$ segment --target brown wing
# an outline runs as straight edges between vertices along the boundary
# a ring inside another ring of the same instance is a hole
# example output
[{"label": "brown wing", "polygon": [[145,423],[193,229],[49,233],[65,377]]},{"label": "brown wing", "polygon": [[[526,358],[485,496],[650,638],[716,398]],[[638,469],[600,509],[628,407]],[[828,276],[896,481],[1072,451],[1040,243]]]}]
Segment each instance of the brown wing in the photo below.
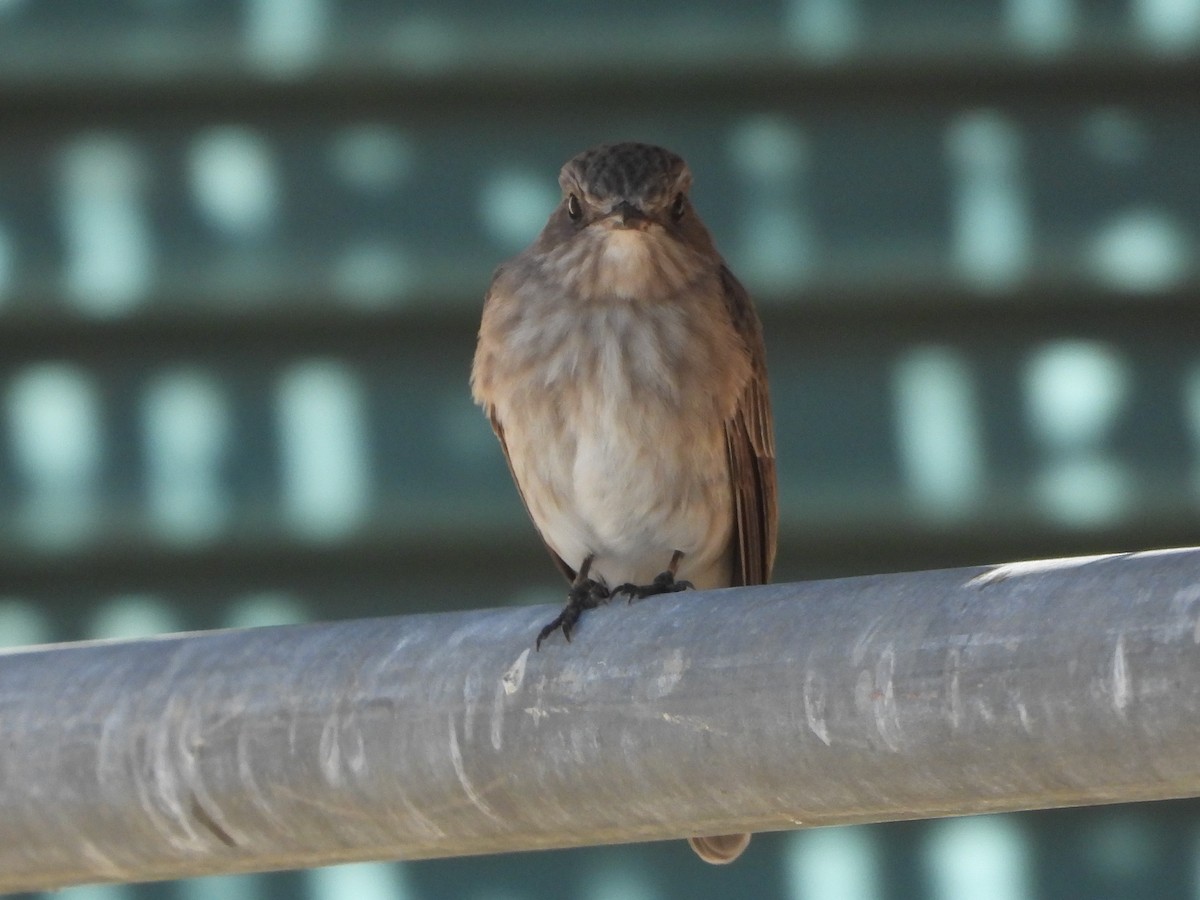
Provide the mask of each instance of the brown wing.
[{"label": "brown wing", "polygon": [[721,274],[728,308],[735,327],[749,349],[753,371],[731,418],[726,421],[725,429],[735,511],[735,556],[733,568],[734,585],[764,584],[770,580],[777,544],[778,505],[773,430],[761,325],[746,290],[727,268],[722,266]]},{"label": "brown wing", "polygon": [[[504,430],[493,409],[489,406],[486,410],[488,418],[501,446],[505,460],[527,513],[532,521],[529,507],[513,467],[504,435]],[[553,561],[569,582],[573,582],[577,573],[546,543],[543,536],[543,542]]]}]

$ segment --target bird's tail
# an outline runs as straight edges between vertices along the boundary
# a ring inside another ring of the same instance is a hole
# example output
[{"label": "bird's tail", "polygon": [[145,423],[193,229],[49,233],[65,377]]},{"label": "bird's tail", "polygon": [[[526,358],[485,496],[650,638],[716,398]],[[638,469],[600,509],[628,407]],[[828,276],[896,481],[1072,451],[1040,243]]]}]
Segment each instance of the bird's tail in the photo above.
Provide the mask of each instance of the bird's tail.
[{"label": "bird's tail", "polygon": [[718,865],[731,863],[739,857],[749,844],[751,835],[747,833],[688,838],[689,844],[699,857],[707,863]]}]

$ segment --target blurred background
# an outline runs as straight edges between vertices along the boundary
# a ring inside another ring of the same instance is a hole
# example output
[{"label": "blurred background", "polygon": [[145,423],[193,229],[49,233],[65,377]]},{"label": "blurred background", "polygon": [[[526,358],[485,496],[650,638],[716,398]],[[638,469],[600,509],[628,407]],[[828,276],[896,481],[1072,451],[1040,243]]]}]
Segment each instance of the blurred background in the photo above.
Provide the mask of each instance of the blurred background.
[{"label": "blurred background", "polygon": [[[1200,0],[763,0],[643,3],[330,0],[0,0],[0,643],[13,644],[562,600],[563,587],[523,513],[491,431],[469,397],[467,379],[481,302],[493,266],[531,241],[555,202],[560,163],[593,142],[632,139],[663,143],[688,158],[696,177],[695,202],[731,265],[756,296],[765,325],[778,432],[783,517],[778,581],[1200,543]],[[1071,898],[1200,897],[1200,804],[1180,802],[762,835],[739,864],[719,871],[695,862],[683,842],[62,891],[62,900],[326,900],[782,898]]]}]

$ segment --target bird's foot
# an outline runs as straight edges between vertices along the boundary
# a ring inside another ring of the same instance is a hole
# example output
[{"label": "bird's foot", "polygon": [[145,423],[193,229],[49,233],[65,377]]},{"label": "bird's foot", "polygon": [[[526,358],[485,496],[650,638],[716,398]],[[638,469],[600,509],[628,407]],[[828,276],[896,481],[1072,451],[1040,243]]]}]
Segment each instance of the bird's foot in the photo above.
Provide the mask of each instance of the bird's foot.
[{"label": "bird's foot", "polygon": [[539,650],[543,640],[560,628],[569,643],[572,632],[583,612],[608,601],[611,595],[607,587],[601,583],[594,580],[585,578],[572,585],[568,593],[567,603],[559,615],[541,630],[536,641],[535,650]]},{"label": "bird's foot", "polygon": [[677,580],[672,572],[668,570],[661,573],[648,585],[636,585],[632,583],[625,583],[612,590],[612,595],[627,594],[630,604],[635,599],[642,599],[652,596],[691,589],[695,586],[691,582],[683,580]]}]

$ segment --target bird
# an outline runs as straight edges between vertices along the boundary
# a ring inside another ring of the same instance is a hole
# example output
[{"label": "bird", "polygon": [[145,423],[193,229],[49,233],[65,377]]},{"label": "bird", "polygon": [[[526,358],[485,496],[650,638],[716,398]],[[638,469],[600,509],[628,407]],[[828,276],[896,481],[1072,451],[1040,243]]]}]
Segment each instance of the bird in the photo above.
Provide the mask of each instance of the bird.
[{"label": "bird", "polygon": [[[675,591],[768,583],[777,546],[777,491],[773,426],[761,323],[748,293],[726,264],[691,201],[692,173],[683,158],[665,148],[635,141],[597,145],[569,159],[558,174],[562,197],[532,244],[496,269],[486,294],[471,373],[471,391],[495,432],[524,505],[555,564],[570,583],[565,607],[537,636],[536,649],[559,630],[568,643],[586,611],[623,594],[631,601]],[[738,858],[749,841],[749,834],[689,838],[692,847],[707,863],[722,864]]]}]

